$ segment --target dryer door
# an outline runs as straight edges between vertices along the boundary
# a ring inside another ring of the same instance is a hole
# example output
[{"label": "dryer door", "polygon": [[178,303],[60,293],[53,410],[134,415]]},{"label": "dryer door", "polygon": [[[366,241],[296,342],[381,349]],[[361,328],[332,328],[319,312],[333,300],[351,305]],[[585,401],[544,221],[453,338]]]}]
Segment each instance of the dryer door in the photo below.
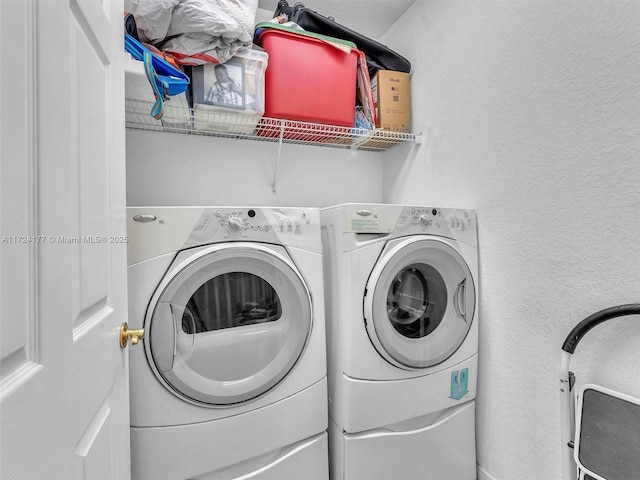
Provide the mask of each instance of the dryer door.
[{"label": "dryer door", "polygon": [[474,283],[469,267],[455,248],[449,244],[434,237],[415,236],[392,241],[387,244],[369,278],[365,294],[364,305],[365,322],[369,337],[380,354],[391,363],[402,368],[416,369],[429,367],[445,361],[459,348],[471,327],[476,303]]},{"label": "dryer door", "polygon": [[145,323],[149,341],[144,343],[148,360],[160,380],[177,395],[187,401],[206,406],[224,406],[252,400],[273,388],[292,370],[303,352],[312,328],[312,310],[310,294],[300,274],[281,247],[242,243],[217,245],[200,250],[177,265],[159,287],[150,306]]}]

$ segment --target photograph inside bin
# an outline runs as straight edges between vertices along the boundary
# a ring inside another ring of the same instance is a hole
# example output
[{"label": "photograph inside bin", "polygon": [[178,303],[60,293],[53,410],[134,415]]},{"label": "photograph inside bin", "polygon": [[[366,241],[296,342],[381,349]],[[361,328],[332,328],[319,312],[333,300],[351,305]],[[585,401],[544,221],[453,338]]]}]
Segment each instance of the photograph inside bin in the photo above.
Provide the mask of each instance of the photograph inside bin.
[{"label": "photograph inside bin", "polygon": [[[197,103],[244,109],[247,102],[245,96],[244,65],[232,62],[212,65],[211,68],[203,69],[198,76],[198,82],[202,84],[197,90],[199,96],[195,99]],[[249,102],[255,102],[255,98],[249,97]]]},{"label": "photograph inside bin", "polygon": [[217,107],[245,110],[262,113],[264,109],[264,103],[261,82],[263,82],[262,74],[266,66],[266,54],[262,52],[257,53],[252,51],[245,54],[240,54],[225,63],[210,64],[194,67],[192,71],[193,95],[193,105],[207,105]]}]

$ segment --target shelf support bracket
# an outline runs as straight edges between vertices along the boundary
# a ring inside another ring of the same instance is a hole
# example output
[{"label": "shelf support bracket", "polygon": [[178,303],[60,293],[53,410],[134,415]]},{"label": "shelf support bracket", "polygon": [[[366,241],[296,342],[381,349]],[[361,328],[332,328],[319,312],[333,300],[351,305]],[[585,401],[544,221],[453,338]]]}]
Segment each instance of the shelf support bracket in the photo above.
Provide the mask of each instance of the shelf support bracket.
[{"label": "shelf support bracket", "polygon": [[277,193],[277,176],[280,159],[283,140],[285,127],[285,120],[280,120],[280,133],[279,137],[278,146],[277,156],[275,164],[274,169],[272,184],[272,193],[275,194]]}]

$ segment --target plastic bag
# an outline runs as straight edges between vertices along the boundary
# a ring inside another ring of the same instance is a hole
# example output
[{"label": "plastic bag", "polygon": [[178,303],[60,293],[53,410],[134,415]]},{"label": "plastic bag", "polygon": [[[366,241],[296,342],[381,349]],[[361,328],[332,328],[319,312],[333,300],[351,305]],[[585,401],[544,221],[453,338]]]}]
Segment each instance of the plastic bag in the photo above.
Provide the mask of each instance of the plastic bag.
[{"label": "plastic bag", "polygon": [[136,21],[139,39],[144,42],[151,43],[155,43],[164,40],[167,36],[172,17],[173,9],[179,4],[181,0],[124,0],[124,10],[133,15]]},{"label": "plastic bag", "polygon": [[125,9],[134,15],[138,24],[139,34],[149,39],[149,41],[175,57],[181,64],[196,65],[207,63],[224,63],[237,53],[251,48],[258,5],[258,0],[125,0]]}]

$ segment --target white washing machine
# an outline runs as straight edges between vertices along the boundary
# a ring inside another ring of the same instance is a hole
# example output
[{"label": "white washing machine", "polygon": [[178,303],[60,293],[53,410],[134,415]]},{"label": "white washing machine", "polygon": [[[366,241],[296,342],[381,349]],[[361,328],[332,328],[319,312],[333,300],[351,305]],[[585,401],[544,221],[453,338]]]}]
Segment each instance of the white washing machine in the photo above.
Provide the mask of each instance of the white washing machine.
[{"label": "white washing machine", "polygon": [[132,473],[133,480],[229,480],[280,480],[301,478],[324,480],[328,479],[326,354],[319,210],[311,208],[128,207],[128,232],[129,328],[145,328],[143,346],[130,347],[130,374]]},{"label": "white washing machine", "polygon": [[345,204],[321,209],[322,237],[324,252],[326,313],[328,353],[330,471],[332,480],[424,479],[471,480],[476,478],[475,433],[475,407],[478,342],[478,269],[476,217],[473,211],[426,207],[368,204]]}]

